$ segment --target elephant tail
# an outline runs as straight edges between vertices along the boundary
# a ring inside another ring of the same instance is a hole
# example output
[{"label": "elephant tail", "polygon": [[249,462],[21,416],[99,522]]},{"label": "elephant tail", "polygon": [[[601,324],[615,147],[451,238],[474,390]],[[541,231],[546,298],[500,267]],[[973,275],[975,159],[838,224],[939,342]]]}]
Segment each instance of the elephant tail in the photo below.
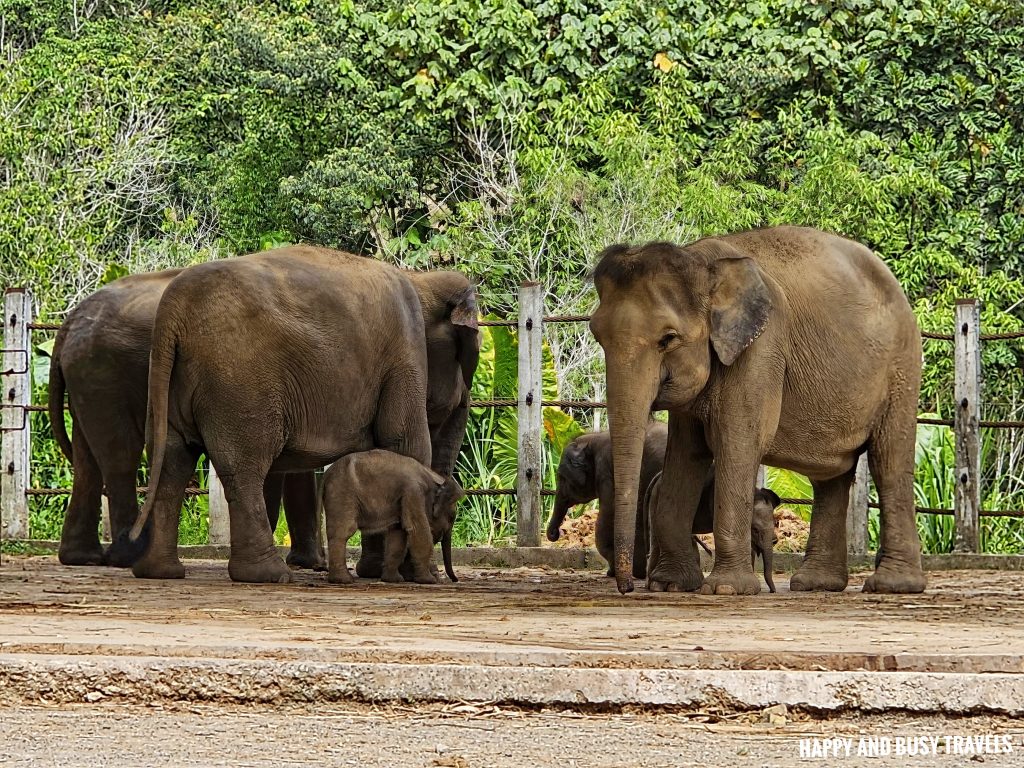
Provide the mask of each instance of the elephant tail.
[{"label": "elephant tail", "polygon": [[130,533],[132,543],[138,540],[153,508],[159,486],[167,439],[168,405],[170,382],[177,351],[177,332],[172,321],[158,316],[154,329],[150,358],[148,399],[149,403],[149,421],[151,433],[150,480],[146,500]]},{"label": "elephant tail", "polygon": [[72,444],[66,428],[64,413],[64,402],[66,391],[66,383],[61,364],[61,350],[64,342],[66,326],[62,325],[56,336],[51,357],[48,387],[48,414],[50,419],[52,433],[62,452],[68,460],[72,461]]}]

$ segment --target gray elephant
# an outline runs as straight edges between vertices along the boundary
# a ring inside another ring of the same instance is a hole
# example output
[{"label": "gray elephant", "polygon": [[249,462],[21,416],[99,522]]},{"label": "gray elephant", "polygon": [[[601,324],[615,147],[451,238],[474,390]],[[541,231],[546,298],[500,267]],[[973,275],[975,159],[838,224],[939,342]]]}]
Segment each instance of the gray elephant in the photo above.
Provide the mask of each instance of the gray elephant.
[{"label": "gray elephant", "polygon": [[[845,517],[858,457],[865,451],[880,498],[882,559],[863,587],[866,592],[913,593],[925,590],[913,498],[914,441],[921,366],[921,339],[915,316],[898,282],[879,257],[861,244],[810,228],[780,227],[707,238],[683,247],[667,243],[610,246],[601,254],[593,277],[600,299],[589,326],[605,352],[608,413],[616,487],[615,536],[616,579],[619,592],[629,592],[645,427],[651,408],[669,410],[669,435],[659,504],[652,510],[648,584],[649,590],[699,590],[708,594],[755,594],[761,586],[749,567],[752,496],[758,465],[765,463],[808,475],[815,493],[805,561],[791,579],[791,590],[844,590],[848,583]],[[716,467],[714,529],[717,553],[712,572],[704,577],[691,533],[702,481],[713,459]]]},{"label": "gray elephant", "polygon": [[[758,555],[762,557],[764,579],[771,593],[777,592],[773,580],[773,548],[777,540],[774,511],[780,502],[779,496],[769,489],[762,487],[754,490],[750,539],[751,543],[751,566],[752,570]],[[713,467],[705,481],[694,519],[692,532],[696,540],[696,534],[713,533],[714,509],[714,472]],[[662,473],[659,472],[648,486],[644,498],[644,516],[648,515],[658,505]],[[698,544],[710,554],[714,553],[702,542],[697,540]],[[648,548],[648,542],[644,541],[642,547],[645,552]]]},{"label": "gray elephant", "polygon": [[[427,273],[416,276],[375,260],[326,249],[296,246],[197,265],[183,271],[165,290],[154,323],[149,382],[153,488],[130,534],[136,539],[150,514],[154,519],[149,546],[132,568],[138,578],[181,578],[185,573],[176,551],[179,506],[197,456],[205,452],[221,477],[229,505],[231,544],[229,575],[238,582],[287,582],[292,577],[274,547],[261,488],[268,473],[309,470],[330,463],[346,454],[378,447],[410,457],[427,467],[433,459],[454,463],[464,430],[467,392],[479,351],[474,288],[458,273]],[[428,350],[440,346],[450,349],[463,338],[470,354],[428,371]],[[459,440],[432,450],[431,437],[439,440],[454,432]],[[445,317],[437,329],[429,328],[424,318]],[[383,540],[375,561],[383,568]],[[432,422],[445,413],[448,417],[432,430]],[[443,389],[459,380],[453,393]]]},{"label": "gray elephant", "polygon": [[325,472],[321,490],[327,530],[329,561],[328,580],[333,583],[352,583],[353,579],[346,563],[346,544],[356,530],[386,535],[381,579],[387,582],[405,581],[400,571],[408,552],[411,581],[427,584],[438,583],[431,557],[434,544],[440,542],[446,573],[453,583],[458,581],[451,562],[451,539],[455,518],[455,505],[466,494],[452,478],[444,478],[411,458],[388,451],[377,449],[345,455]]},{"label": "gray elephant", "polygon": [[[73,486],[63,525],[58,556],[64,565],[107,565],[126,568],[132,564],[133,548],[126,545],[125,535],[138,515],[136,487],[138,470],[144,446],[149,358],[153,323],[162,294],[181,270],[171,270],[127,276],[110,283],[80,302],[67,316],[55,338],[50,367],[48,406],[52,432],[64,455],[73,463]],[[315,482],[312,472],[268,476],[264,490],[271,528],[276,527],[282,497],[293,543],[286,562],[297,567],[324,568],[327,563],[316,539]],[[113,544],[104,553],[98,533],[103,488],[107,491]],[[63,408],[67,392],[73,421],[71,438],[67,434]]]},{"label": "gray elephant", "polygon": [[[568,444],[563,451],[557,471],[555,505],[547,529],[547,538],[553,542],[560,538],[560,527],[571,507],[598,499],[599,509],[595,532],[595,544],[599,553],[609,564],[607,575],[614,576],[614,559],[613,536],[615,494],[610,433],[605,431],[581,435]],[[647,425],[641,466],[640,483],[645,489],[662,469],[667,438],[667,425],[660,422],[652,422]],[[640,509],[636,519],[636,545],[633,558],[633,573],[636,578],[645,578],[647,562],[647,533],[646,518]]]}]

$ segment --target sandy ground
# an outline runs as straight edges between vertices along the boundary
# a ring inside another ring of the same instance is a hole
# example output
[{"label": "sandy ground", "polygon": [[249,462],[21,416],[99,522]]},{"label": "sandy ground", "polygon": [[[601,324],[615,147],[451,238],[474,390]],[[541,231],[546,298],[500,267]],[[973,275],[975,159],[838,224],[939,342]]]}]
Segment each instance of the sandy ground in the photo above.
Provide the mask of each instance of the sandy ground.
[{"label": "sandy ground", "polygon": [[[950,721],[935,718],[863,717],[769,725],[750,721],[758,718],[632,712],[594,715],[565,710],[532,712],[487,706],[435,705],[375,707],[360,705],[270,710],[220,706],[154,707],[107,705],[54,708],[0,709],[0,763],[7,768],[27,766],[70,766],[124,768],[214,766],[255,767],[300,766],[350,766],[392,768],[408,766],[467,768],[551,766],[601,768],[608,766],[698,766],[720,768],[751,765],[788,767],[829,764],[847,766],[1024,766],[1024,725],[998,718],[975,718]],[[1012,752],[986,755],[945,754],[943,736],[972,736],[1007,737]],[[832,739],[838,736],[851,739],[851,755],[826,759],[801,757],[801,739]],[[938,755],[897,756],[896,738],[940,738]],[[890,739],[889,757],[857,756],[861,738]]]},{"label": "sandy ground", "polygon": [[[843,594],[793,594],[780,576],[778,593],[736,598],[638,592],[622,598],[600,573],[459,568],[460,583],[431,587],[360,582],[350,587],[326,584],[323,574],[299,573],[294,585],[266,586],[232,584],[221,561],[187,561],[187,579],[168,582],[142,581],[116,569],[61,567],[53,557],[7,557],[0,569],[0,654],[50,654],[459,663],[655,667],[671,666],[764,669],[915,669],[933,671],[1024,671],[1024,573],[932,572],[927,593],[913,596],[864,595],[861,574]],[[913,765],[917,766],[1024,765],[1024,723],[1007,719],[843,715],[821,721],[801,712],[787,712],[770,723],[766,712],[528,710],[479,704],[338,705],[277,707],[104,701],[92,705],[0,706],[0,766],[409,766],[682,766]],[[1012,753],[896,756],[897,737],[1008,736]],[[838,734],[853,739],[849,758],[801,757],[801,739],[831,739]],[[887,739],[893,754],[881,758],[856,755],[861,736]]]},{"label": "sandy ground", "polygon": [[978,572],[932,572],[927,593],[910,596],[869,595],[858,591],[864,575],[852,576],[853,585],[841,594],[790,593],[785,578],[778,577],[779,592],[744,598],[638,592],[619,597],[612,581],[595,572],[557,572],[540,569],[459,569],[460,583],[429,586],[359,582],[349,587],[327,584],[324,575],[300,571],[291,585],[243,585],[230,582],[224,561],[186,561],[187,578],[175,581],[144,581],[118,569],[62,567],[51,557],[6,558],[0,569],[0,653],[148,654],[229,658],[292,658],[326,660],[477,662],[578,664],[813,669],[917,669],[931,671],[1024,671],[1024,573]]}]

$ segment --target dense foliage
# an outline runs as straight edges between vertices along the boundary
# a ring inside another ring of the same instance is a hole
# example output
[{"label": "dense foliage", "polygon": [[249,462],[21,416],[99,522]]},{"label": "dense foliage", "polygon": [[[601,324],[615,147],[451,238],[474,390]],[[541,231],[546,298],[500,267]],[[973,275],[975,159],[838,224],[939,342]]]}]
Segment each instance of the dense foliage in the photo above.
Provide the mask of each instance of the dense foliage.
[{"label": "dense foliage", "polygon": [[[0,268],[4,284],[29,283],[47,316],[55,317],[107,277],[166,264],[188,262],[301,240],[350,248],[414,267],[455,267],[478,276],[487,311],[513,313],[517,283],[530,277],[545,282],[551,312],[587,312],[594,298],[586,278],[598,249],[611,241],[694,237],[783,222],[823,227],[865,242],[882,255],[902,282],[925,329],[949,331],[956,297],[979,296],[988,332],[1021,328],[1024,225],[1024,5],[987,0],[729,0],[668,0],[654,5],[623,0],[519,2],[500,0],[412,0],[401,5],[373,0],[247,2],[151,0],[0,0]],[[548,339],[560,395],[600,398],[601,360],[584,328],[551,326]],[[1022,378],[1020,344],[985,344],[986,417],[1019,417]],[[929,342],[922,408],[949,417],[953,358],[947,342]],[[1004,433],[988,452],[990,489],[1012,502],[1021,484],[1006,468],[1022,441]]]}]

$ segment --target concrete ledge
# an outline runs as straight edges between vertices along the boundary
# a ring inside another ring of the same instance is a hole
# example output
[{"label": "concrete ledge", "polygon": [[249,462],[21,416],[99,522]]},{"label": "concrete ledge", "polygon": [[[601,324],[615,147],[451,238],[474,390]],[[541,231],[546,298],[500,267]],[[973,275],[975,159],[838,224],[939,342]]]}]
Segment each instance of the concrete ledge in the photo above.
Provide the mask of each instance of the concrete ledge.
[{"label": "concrete ledge", "polygon": [[[474,567],[510,568],[523,567],[545,567],[558,570],[606,570],[607,564],[594,548],[571,549],[554,547],[505,548],[470,547],[453,549],[453,561],[455,565]],[[966,570],[987,570],[1024,571],[1024,555],[1004,555],[952,553],[922,556],[925,571]],[[230,551],[227,545],[192,545],[179,547],[179,554],[184,559],[227,559]],[[803,560],[803,553],[774,553],[775,571],[793,573]],[[4,541],[9,545],[21,545],[37,551],[57,553],[59,542],[43,540]],[[848,562],[851,570],[872,570],[874,566],[874,554],[862,556],[849,555]],[[702,563],[707,571],[713,563],[707,554],[701,550]],[[359,548],[349,548],[349,559],[354,561],[359,555]],[[288,547],[277,547],[283,558],[288,552]]]},{"label": "concrete ledge", "polygon": [[0,703],[69,703],[107,700],[246,703],[325,702],[346,700],[488,702],[528,705],[701,707],[714,706],[736,709],[758,709],[777,704],[819,712],[856,711],[871,712],[900,711],[954,715],[986,713],[1024,715],[1024,675],[890,672],[816,672],[684,669],[585,669],[558,667],[503,667],[457,664],[338,663],[237,660],[4,655],[0,657]]}]

